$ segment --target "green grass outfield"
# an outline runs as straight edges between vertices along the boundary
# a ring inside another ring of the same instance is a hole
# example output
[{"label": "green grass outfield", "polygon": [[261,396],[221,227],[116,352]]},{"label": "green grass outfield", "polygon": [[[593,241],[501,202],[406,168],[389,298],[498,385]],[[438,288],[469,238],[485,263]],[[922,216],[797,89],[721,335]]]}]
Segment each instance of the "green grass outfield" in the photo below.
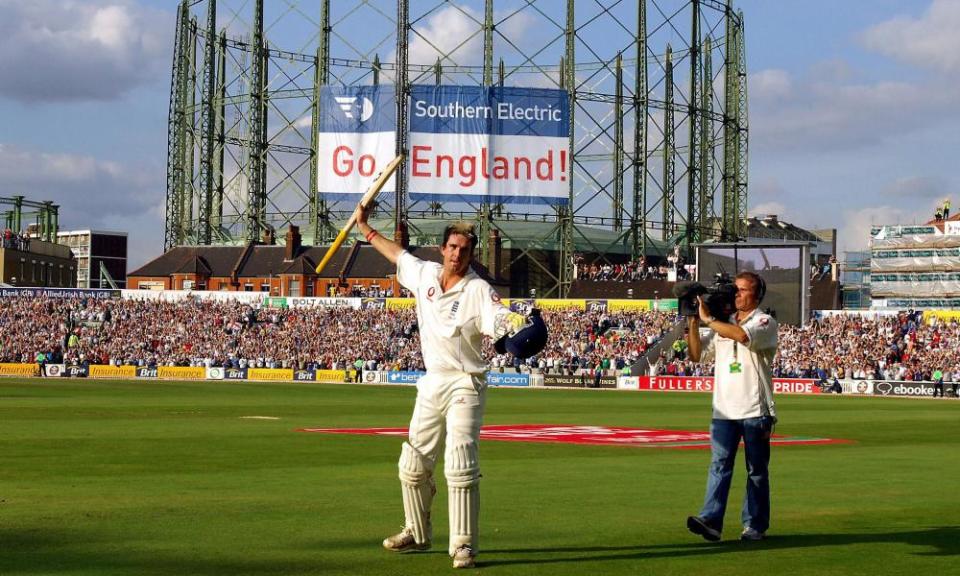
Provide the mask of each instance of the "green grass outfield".
[{"label": "green grass outfield", "polygon": [[[0,379],[0,575],[81,575],[448,574],[446,500],[442,476],[435,508],[435,546],[433,552],[401,556],[382,551],[379,541],[402,526],[402,511],[396,466],[401,440],[388,437],[332,435],[295,432],[300,427],[405,427],[413,404],[415,389],[348,385]],[[779,434],[849,439],[853,444],[773,448],[773,521],[768,541],[748,544],[736,540],[744,478],[741,454],[732,492],[724,543],[709,544],[685,531],[685,517],[699,510],[709,454],[704,450],[559,445],[485,441],[482,446],[481,572],[489,574],[644,574],[935,575],[960,573],[960,402],[882,398],[781,396]],[[704,394],[494,389],[488,395],[486,424],[581,424],[703,430],[708,426],[710,399]],[[279,420],[246,419],[242,416],[272,416]]]}]

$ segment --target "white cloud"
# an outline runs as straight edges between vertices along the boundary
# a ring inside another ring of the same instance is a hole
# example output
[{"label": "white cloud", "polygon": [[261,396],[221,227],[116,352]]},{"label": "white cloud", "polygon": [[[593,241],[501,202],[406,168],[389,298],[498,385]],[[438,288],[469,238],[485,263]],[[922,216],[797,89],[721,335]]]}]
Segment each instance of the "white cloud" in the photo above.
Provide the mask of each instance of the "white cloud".
[{"label": "white cloud", "polygon": [[[748,75],[749,89],[749,95],[763,100],[784,98],[791,94],[793,87],[792,79],[786,71],[778,69],[767,69]],[[722,83],[718,86],[714,87],[720,91],[717,93],[722,93],[724,87]]]},{"label": "white cloud", "polygon": [[482,31],[483,15],[470,7],[454,5],[444,8],[429,18],[424,26],[415,28],[411,31],[408,52],[409,62],[413,64],[434,64],[439,56],[445,63],[453,62],[463,65],[481,63],[483,54],[483,35]]},{"label": "white cloud", "polygon": [[301,117],[294,121],[293,126],[294,128],[299,130],[312,128],[313,119],[311,114],[308,114]]},{"label": "white cloud", "polygon": [[872,27],[861,35],[860,40],[866,48],[904,62],[921,67],[934,69],[948,73],[960,72],[960,35],[956,34],[960,26],[960,0],[934,0],[920,18],[899,16]]},{"label": "white cloud", "polygon": [[27,103],[116,99],[140,85],[169,77],[174,22],[171,13],[141,6],[131,0],[3,0],[0,6],[0,96]]},{"label": "white cloud", "polygon": [[[156,186],[163,183],[162,166],[129,166],[88,156],[34,151],[0,143],[0,180],[3,184],[5,195],[22,195],[33,201],[51,201],[60,206],[60,223],[63,228],[103,228],[136,231],[137,234],[157,235],[157,229],[162,239],[163,218],[151,213],[158,201],[164,203],[165,193]],[[131,223],[143,220],[136,227]],[[154,249],[159,253],[162,243]]]},{"label": "white cloud", "polygon": [[[896,81],[883,81],[872,83],[849,83],[827,82],[815,74],[799,79],[780,71],[762,71],[757,91],[751,82],[750,103],[750,129],[751,145],[766,151],[782,151],[816,153],[846,149],[867,148],[895,140],[902,135],[918,131],[958,114],[956,103],[960,97],[960,87],[954,85],[912,84]],[[836,61],[832,61],[833,67],[842,66]]]},{"label": "white cloud", "polygon": [[[439,56],[445,64],[455,63],[459,65],[477,65],[483,62],[483,14],[468,6],[454,4],[439,10],[427,20],[425,25],[415,27],[411,33],[408,54],[409,63],[434,65]],[[498,35],[508,38],[515,44],[523,46],[525,33],[537,20],[526,11],[512,11],[494,13],[494,21],[499,22],[497,26],[494,41],[498,43]]]},{"label": "white cloud", "polygon": [[878,205],[858,208],[844,211],[843,224],[838,230],[838,252],[863,250],[868,247],[870,236],[870,229],[874,226],[883,225],[906,224],[925,222],[930,219],[929,215],[922,215],[917,212],[912,212],[904,208],[887,205]]}]

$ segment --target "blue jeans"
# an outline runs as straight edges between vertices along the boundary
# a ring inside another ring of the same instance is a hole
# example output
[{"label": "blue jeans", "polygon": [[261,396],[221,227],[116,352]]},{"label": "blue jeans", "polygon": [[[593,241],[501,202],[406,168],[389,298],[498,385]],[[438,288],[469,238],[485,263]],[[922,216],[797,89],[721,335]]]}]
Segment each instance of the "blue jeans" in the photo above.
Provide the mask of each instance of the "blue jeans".
[{"label": "blue jeans", "polygon": [[742,524],[761,532],[766,532],[769,526],[770,512],[770,496],[768,467],[770,456],[770,441],[773,419],[768,416],[738,420],[713,419],[711,425],[712,460],[708,472],[707,486],[703,507],[699,515],[718,531],[722,529],[737,450],[741,439],[743,440],[747,472],[746,492],[741,515]]}]

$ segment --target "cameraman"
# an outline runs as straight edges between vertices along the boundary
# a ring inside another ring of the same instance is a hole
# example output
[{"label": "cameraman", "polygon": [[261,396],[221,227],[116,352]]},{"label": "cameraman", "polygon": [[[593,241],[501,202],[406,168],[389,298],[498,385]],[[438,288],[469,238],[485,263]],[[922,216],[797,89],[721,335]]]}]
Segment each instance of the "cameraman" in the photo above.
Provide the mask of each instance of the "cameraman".
[{"label": "cameraman", "polygon": [[[769,526],[770,508],[768,468],[770,453],[770,439],[776,416],[773,398],[772,364],[777,348],[778,324],[774,318],[758,309],[765,292],[765,281],[752,271],[736,275],[735,313],[722,320],[713,317],[703,299],[699,297],[699,315],[688,317],[688,339],[690,360],[700,361],[702,350],[704,358],[715,357],[712,424],[710,429],[712,452],[703,507],[697,516],[687,517],[687,528],[711,542],[720,540],[738,444],[743,441],[748,474],[745,497],[742,510],[742,540],[762,540]],[[701,344],[700,329],[701,323],[714,332],[704,348]]]}]

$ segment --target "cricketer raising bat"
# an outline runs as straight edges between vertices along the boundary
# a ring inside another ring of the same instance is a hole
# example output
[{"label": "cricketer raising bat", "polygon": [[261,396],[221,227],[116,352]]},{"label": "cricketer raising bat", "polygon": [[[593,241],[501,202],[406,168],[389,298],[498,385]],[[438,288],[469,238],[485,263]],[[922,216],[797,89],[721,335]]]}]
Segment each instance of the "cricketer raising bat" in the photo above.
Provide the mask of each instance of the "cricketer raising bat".
[{"label": "cricketer raising bat", "polygon": [[[373,183],[358,203],[358,209],[361,207],[365,208],[372,202],[403,160],[404,156],[400,154],[393,159],[377,176]],[[335,253],[345,240],[355,225],[357,220],[357,210],[355,210],[337,236],[315,269],[316,274],[320,274],[332,258]]]}]

